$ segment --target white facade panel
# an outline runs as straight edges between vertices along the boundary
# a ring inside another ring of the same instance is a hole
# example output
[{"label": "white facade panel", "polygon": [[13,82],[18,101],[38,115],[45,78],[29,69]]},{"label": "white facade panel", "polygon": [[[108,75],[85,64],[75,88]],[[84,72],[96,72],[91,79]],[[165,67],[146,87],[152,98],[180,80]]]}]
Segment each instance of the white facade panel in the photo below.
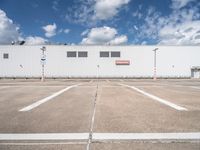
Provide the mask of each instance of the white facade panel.
[{"label": "white facade panel", "polygon": [[[152,77],[154,69],[154,53],[152,50],[158,47],[157,56],[157,75],[160,77],[191,77],[191,67],[196,66],[200,66],[200,46],[52,46],[48,45],[50,46],[46,46],[46,53],[45,76],[50,77],[118,77]],[[42,56],[42,51],[39,49],[43,46],[0,46],[0,77],[41,77],[42,68],[40,60]],[[70,57],[71,58],[67,57],[67,51],[88,51],[88,57],[79,58],[79,57],[74,58]],[[100,58],[100,51],[120,51],[121,53],[120,58],[111,57],[105,58]],[[115,62],[117,60],[130,60],[130,65],[116,65]],[[4,59],[3,56],[4,52],[9,54],[9,59]]]}]

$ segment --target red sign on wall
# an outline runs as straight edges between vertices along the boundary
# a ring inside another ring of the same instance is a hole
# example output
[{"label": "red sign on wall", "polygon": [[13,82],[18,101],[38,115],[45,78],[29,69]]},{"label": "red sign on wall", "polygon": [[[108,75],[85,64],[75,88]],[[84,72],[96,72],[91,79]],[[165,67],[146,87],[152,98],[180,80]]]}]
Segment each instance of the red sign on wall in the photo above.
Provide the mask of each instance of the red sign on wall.
[{"label": "red sign on wall", "polygon": [[116,60],[115,63],[117,65],[130,65],[130,60]]}]

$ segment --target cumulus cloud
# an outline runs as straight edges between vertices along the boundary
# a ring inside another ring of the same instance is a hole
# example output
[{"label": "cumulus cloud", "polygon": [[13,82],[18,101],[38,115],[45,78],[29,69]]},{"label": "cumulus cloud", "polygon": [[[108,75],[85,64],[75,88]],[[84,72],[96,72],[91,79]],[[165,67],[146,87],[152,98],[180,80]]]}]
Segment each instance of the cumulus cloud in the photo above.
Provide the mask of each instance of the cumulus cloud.
[{"label": "cumulus cloud", "polygon": [[127,43],[128,40],[127,36],[123,35],[118,37],[117,37],[110,41],[109,44],[110,45],[122,45],[126,43]]},{"label": "cumulus cloud", "polygon": [[117,14],[119,10],[123,5],[128,4],[130,0],[96,0],[95,7],[94,5],[95,14],[95,18],[101,20],[106,20],[111,18]]},{"label": "cumulus cloud", "polygon": [[19,43],[17,42],[20,41],[24,40],[26,45],[37,45],[44,44],[48,41],[47,40],[41,37],[33,36],[25,37],[27,38],[22,37],[22,36],[19,31],[20,29],[18,25],[14,24],[12,20],[11,19],[7,17],[6,13],[2,10],[0,8],[0,44],[11,44],[13,42]]},{"label": "cumulus cloud", "polygon": [[25,42],[26,40],[25,44],[28,45],[42,45],[47,43],[48,41],[48,40],[41,37],[35,36],[28,36],[30,37],[26,37]]},{"label": "cumulus cloud", "polygon": [[84,38],[83,39],[81,43],[81,44],[88,45],[118,45],[125,44],[128,40],[127,36],[124,35],[118,36],[118,32],[117,31],[115,28],[110,28],[112,27],[103,26],[105,27],[93,28],[87,32],[89,33],[85,34],[88,36]]},{"label": "cumulus cloud", "polygon": [[0,9],[0,44],[9,44],[13,41],[18,41],[20,38],[19,28],[16,24],[15,25],[11,19],[9,19],[4,11]]},{"label": "cumulus cloud", "polygon": [[74,5],[73,8],[69,8],[65,17],[69,22],[80,23],[86,25],[92,25],[99,21],[111,19],[118,14],[118,13],[122,7],[130,2],[130,0],[79,0],[77,5]]},{"label": "cumulus cloud", "polygon": [[42,28],[45,32],[45,36],[49,38],[55,36],[56,34],[57,25],[54,23],[52,24],[50,24],[42,27]]},{"label": "cumulus cloud", "polygon": [[[144,24],[140,27],[139,28],[140,31],[137,36],[142,40],[148,39],[157,41],[158,44],[173,45],[200,45],[200,42],[198,38],[196,38],[200,33],[197,31],[200,31],[199,21],[200,17],[200,12],[198,7],[194,6],[193,8],[186,7],[181,9],[174,9],[170,15],[166,16],[162,16],[162,14],[154,9],[153,8],[149,8],[147,15],[144,20]],[[182,5],[182,7],[187,6],[187,4],[189,4],[189,0],[188,3],[183,3],[186,5]]]},{"label": "cumulus cloud", "polygon": [[82,23],[80,24],[88,25],[95,24],[93,23],[94,10],[95,0],[77,0],[73,6],[67,9],[67,14],[66,12],[65,19],[69,22],[71,22],[79,24]]},{"label": "cumulus cloud", "polygon": [[198,38],[200,35],[200,33],[198,33],[200,30],[200,25],[199,27],[200,21],[187,21],[189,22],[179,24],[175,26],[166,26],[160,30],[159,34],[160,40],[161,38],[160,44],[183,45],[200,45],[200,38]]}]

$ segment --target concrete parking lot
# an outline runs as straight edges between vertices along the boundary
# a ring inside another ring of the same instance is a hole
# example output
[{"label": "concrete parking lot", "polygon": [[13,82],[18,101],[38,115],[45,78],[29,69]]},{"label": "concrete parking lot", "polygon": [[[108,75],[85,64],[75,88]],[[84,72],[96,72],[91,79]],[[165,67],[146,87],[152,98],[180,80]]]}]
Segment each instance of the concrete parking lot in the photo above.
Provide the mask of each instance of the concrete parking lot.
[{"label": "concrete parking lot", "polygon": [[140,150],[144,149],[161,150],[173,149],[180,150],[200,150],[200,80],[167,79],[169,80],[161,79],[155,81],[148,79],[81,79],[46,80],[44,83],[37,80],[2,80],[0,82],[0,149],[18,150],[33,150],[54,149],[62,150],[66,149],[79,150],[120,150],[124,149],[129,150],[135,149]]}]

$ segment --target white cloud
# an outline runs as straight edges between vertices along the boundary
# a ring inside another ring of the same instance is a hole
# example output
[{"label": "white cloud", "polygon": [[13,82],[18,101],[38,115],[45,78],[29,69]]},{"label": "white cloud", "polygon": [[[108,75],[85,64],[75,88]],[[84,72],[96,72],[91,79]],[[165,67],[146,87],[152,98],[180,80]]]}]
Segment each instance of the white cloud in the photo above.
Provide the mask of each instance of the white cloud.
[{"label": "white cloud", "polygon": [[128,39],[127,36],[123,35],[118,37],[117,37],[110,41],[109,44],[112,45],[122,45],[126,43],[127,43]]},{"label": "white cloud", "polygon": [[95,15],[96,19],[102,20],[106,20],[111,18],[115,16],[118,12],[120,7],[121,8],[124,5],[129,3],[130,0],[96,0],[95,7],[94,5]]},{"label": "white cloud", "polygon": [[135,24],[134,26],[134,29],[137,30],[138,30],[138,28]]},{"label": "white cloud", "polygon": [[29,36],[24,38],[19,32],[20,28],[15,24],[14,24],[12,20],[7,17],[5,12],[4,11],[0,9],[0,44],[11,44],[12,42],[13,41],[17,43],[20,41],[24,40],[26,45],[39,45],[44,44],[49,41],[48,40],[41,37],[35,36]]},{"label": "white cloud", "polygon": [[160,30],[159,34],[160,40],[161,38],[160,44],[173,45],[200,45],[200,37],[199,39],[200,33],[199,34],[200,29],[200,25],[199,27],[200,21],[189,21],[184,23],[178,24],[175,26],[170,26],[172,25],[166,26]]},{"label": "white cloud", "polygon": [[4,11],[0,9],[0,44],[9,44],[13,41],[18,41],[20,38],[19,27],[15,24],[14,24],[12,20],[7,17],[5,12]]},{"label": "white cloud", "polygon": [[184,7],[189,3],[193,1],[196,1],[194,0],[172,0],[172,8],[175,9],[179,9]]},{"label": "white cloud", "polygon": [[158,45],[159,44],[170,45],[200,45],[199,37],[200,25],[199,27],[200,21],[199,22],[200,16],[200,12],[198,7],[194,6],[193,8],[187,8],[187,7],[180,9],[174,9],[171,14],[167,16],[162,16],[158,11],[157,13],[155,9],[150,8],[148,15],[146,16],[144,20],[145,22],[143,26],[139,27],[140,33],[138,33],[138,37],[142,40],[144,40],[147,38],[151,40],[157,40]]},{"label": "white cloud", "polygon": [[147,41],[144,41],[140,44],[143,45],[147,45]]},{"label": "white cloud", "polygon": [[90,29],[88,29],[84,30],[81,34],[81,36],[84,36],[88,34],[89,30]]},{"label": "white cloud", "polygon": [[68,34],[70,31],[70,29],[65,29],[63,32],[66,34]]},{"label": "white cloud", "polygon": [[136,11],[131,15],[134,17],[138,17],[136,18],[141,19],[143,16],[141,12],[137,11]]},{"label": "white cloud", "polygon": [[94,8],[95,0],[77,0],[77,3],[76,3],[71,7],[67,9],[67,12],[65,18],[68,22],[71,22],[79,24],[82,23],[80,24],[89,25],[94,24],[93,21],[95,20],[92,20],[94,15]]},{"label": "white cloud", "polygon": [[118,33],[116,29],[114,28],[109,27],[105,26],[104,27],[94,28],[93,28],[87,32],[89,33],[85,34],[88,36],[84,38],[83,39],[81,43],[81,44],[90,45],[118,45],[125,44],[127,42],[128,38],[124,35],[118,36]]},{"label": "white cloud", "polygon": [[52,3],[52,8],[54,11],[58,11],[59,9],[58,8],[59,0],[54,0]]},{"label": "white cloud", "polygon": [[26,40],[25,44],[28,45],[42,45],[47,43],[48,41],[48,40],[41,37],[35,36],[28,36],[30,37],[26,37],[25,42]]},{"label": "white cloud", "polygon": [[77,5],[73,6],[73,8],[69,8],[65,17],[69,22],[80,23],[86,25],[93,25],[97,23],[98,21],[111,19],[118,14],[118,13],[122,7],[130,2],[130,0],[79,0]]},{"label": "white cloud", "polygon": [[42,28],[45,32],[45,36],[49,38],[55,36],[56,35],[56,31],[57,27],[55,23],[51,24],[53,25],[50,24],[42,27]]}]

